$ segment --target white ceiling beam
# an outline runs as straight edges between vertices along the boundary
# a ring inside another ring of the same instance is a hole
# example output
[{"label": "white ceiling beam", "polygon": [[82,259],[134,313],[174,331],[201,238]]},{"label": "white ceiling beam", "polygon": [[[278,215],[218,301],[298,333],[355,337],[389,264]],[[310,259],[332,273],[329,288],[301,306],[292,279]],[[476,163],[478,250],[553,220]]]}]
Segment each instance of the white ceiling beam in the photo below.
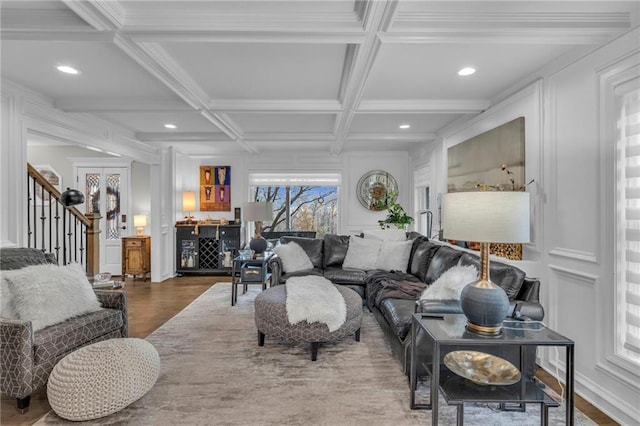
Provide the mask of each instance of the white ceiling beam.
[{"label": "white ceiling beam", "polygon": [[309,133],[300,133],[296,132],[286,133],[246,133],[244,137],[245,141],[257,142],[280,141],[303,141],[307,142],[320,141],[324,143],[328,141],[333,141],[336,137],[331,133],[327,132]]},{"label": "white ceiling beam", "polygon": [[89,31],[87,30],[95,31],[92,27],[88,25],[73,12],[69,10],[33,9],[29,8],[21,9],[2,7],[1,24],[3,30],[32,31]]},{"label": "white ceiling beam", "polygon": [[211,103],[209,110],[219,112],[223,111],[228,112],[260,113],[264,112],[269,113],[336,113],[342,111],[342,105],[336,100],[316,99],[296,100],[298,99],[275,100],[247,100],[225,99],[217,99]]},{"label": "white ceiling beam", "polygon": [[185,142],[191,142],[196,141],[200,142],[204,141],[221,142],[228,142],[232,141],[228,136],[221,132],[139,132],[135,134],[137,139],[143,142],[164,142],[168,141]]},{"label": "white ceiling beam", "polygon": [[437,136],[435,133],[421,133],[405,134],[391,133],[387,134],[379,133],[353,133],[348,136],[346,140],[347,142],[352,141],[384,141],[413,142],[418,143],[428,141],[435,140]]},{"label": "white ceiling beam", "polygon": [[130,38],[137,42],[206,42],[229,43],[276,43],[299,44],[360,44],[367,36],[360,30],[351,32],[299,31],[295,32],[289,31],[272,31],[255,28],[251,31],[190,31],[186,30],[167,33],[160,29],[146,32],[133,31],[127,33]]},{"label": "white ceiling beam", "polygon": [[338,11],[322,11],[300,12],[293,11],[261,12],[244,11],[240,13],[227,12],[215,9],[215,3],[195,2],[189,7],[185,7],[176,1],[175,8],[168,7],[172,4],[165,4],[158,8],[147,8],[140,12],[134,8],[129,8],[123,29],[130,31],[144,31],[154,28],[161,28],[167,31],[182,31],[186,29],[193,31],[227,30],[236,31],[253,31],[258,28],[280,31],[319,31],[323,32],[328,29],[343,31],[353,30],[361,27],[361,19],[355,11],[348,12]]},{"label": "white ceiling beam", "polygon": [[114,38],[115,32],[108,31],[104,32],[95,32],[95,30],[89,28],[81,30],[75,31],[43,30],[8,30],[3,28],[0,32],[0,37],[5,41],[35,41],[66,42],[112,42]]},{"label": "white ceiling beam", "polygon": [[[413,26],[434,27],[481,28],[495,28],[499,27],[510,28],[536,27],[541,28],[612,28],[620,29],[629,27],[632,18],[628,12],[611,12],[598,10],[587,11],[581,10],[574,6],[572,11],[564,10],[542,12],[538,11],[515,10],[507,11],[483,11],[466,9],[429,11],[399,11],[395,17],[394,27]],[[512,4],[501,5],[496,3],[497,7],[510,8],[515,6],[515,2],[508,2]],[[585,6],[579,5],[580,9]]]},{"label": "white ceiling beam", "polygon": [[161,46],[155,43],[145,43],[137,44],[119,34],[115,40],[116,44],[179,96],[193,108],[199,111],[202,116],[212,123],[232,139],[237,141],[244,149],[251,153],[256,153],[256,149],[242,142],[242,132],[226,115],[210,112],[206,109],[212,101],[204,91],[174,60]]},{"label": "white ceiling beam", "polygon": [[451,113],[478,113],[487,109],[491,104],[489,100],[463,100],[441,99],[403,100],[362,100],[357,109],[357,113],[432,113],[436,114]]},{"label": "white ceiling beam", "polygon": [[382,33],[378,36],[384,44],[396,43],[411,44],[531,44],[575,45],[591,45],[604,43],[620,32],[601,29],[525,29],[521,30],[515,29],[477,31],[467,30],[434,30]]},{"label": "white ceiling beam", "polygon": [[117,29],[123,25],[124,21],[125,12],[123,7],[118,0],[94,0],[90,1],[78,0],[61,0],[64,4],[86,22],[98,31],[107,31]]},{"label": "white ceiling beam", "polygon": [[345,138],[348,133],[355,114],[355,108],[360,102],[368,77],[381,45],[376,33],[380,30],[384,31],[388,29],[391,22],[389,17],[394,15],[398,4],[397,0],[390,0],[385,2],[369,0],[366,5],[364,27],[368,30],[367,41],[357,46],[353,55],[353,63],[344,66],[342,79],[347,83],[341,84],[342,96],[341,101],[345,110],[338,115],[334,129],[336,140],[331,144],[330,151],[335,155],[340,153],[343,147]]},{"label": "white ceiling beam", "polygon": [[55,107],[69,113],[83,112],[92,113],[107,113],[111,112],[115,113],[122,112],[145,113],[164,112],[178,112],[191,111],[198,112],[181,100],[153,99],[120,99],[116,100],[99,98],[101,99],[59,99],[55,101]]}]

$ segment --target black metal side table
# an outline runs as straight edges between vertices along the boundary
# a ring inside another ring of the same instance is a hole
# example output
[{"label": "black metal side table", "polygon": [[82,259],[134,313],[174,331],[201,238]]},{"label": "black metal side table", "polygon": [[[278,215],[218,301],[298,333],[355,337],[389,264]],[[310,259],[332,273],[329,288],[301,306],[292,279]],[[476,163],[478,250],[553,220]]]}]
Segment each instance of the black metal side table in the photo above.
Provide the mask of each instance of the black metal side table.
[{"label": "black metal side table", "polygon": [[238,256],[233,259],[232,276],[232,284],[231,305],[234,306],[237,302],[238,290],[237,286],[242,285],[244,294],[246,293],[248,284],[261,284],[264,291],[267,287],[267,284],[271,278],[271,274],[268,270],[268,261],[275,254],[272,252],[266,252],[260,257],[242,256]]},{"label": "black metal side table", "polygon": [[[566,397],[566,425],[574,425],[574,342],[538,322],[504,321],[501,335],[494,337],[485,337],[465,330],[464,314],[435,316],[424,314],[413,314],[411,336],[412,341],[410,379],[411,392],[410,399],[412,409],[432,409],[432,424],[438,424],[438,396],[441,391],[448,404],[457,405],[458,424],[462,424],[464,415],[463,406],[465,402],[494,402],[506,404],[513,403],[527,404],[536,403],[541,405],[541,424],[547,424],[547,408],[560,405],[543,392],[540,384],[523,375],[520,381],[512,385],[488,387],[482,385],[482,391],[471,391],[466,381],[453,373],[441,362],[441,354],[449,353],[448,347],[462,347],[472,349],[477,346],[498,345],[508,345],[520,347],[520,361],[519,370],[523,370],[525,348],[529,346],[564,346],[566,350],[566,368],[565,375]],[[430,377],[430,404],[416,404],[417,378],[419,358],[422,367]],[[421,353],[418,349],[418,334],[424,334],[429,353]]]}]

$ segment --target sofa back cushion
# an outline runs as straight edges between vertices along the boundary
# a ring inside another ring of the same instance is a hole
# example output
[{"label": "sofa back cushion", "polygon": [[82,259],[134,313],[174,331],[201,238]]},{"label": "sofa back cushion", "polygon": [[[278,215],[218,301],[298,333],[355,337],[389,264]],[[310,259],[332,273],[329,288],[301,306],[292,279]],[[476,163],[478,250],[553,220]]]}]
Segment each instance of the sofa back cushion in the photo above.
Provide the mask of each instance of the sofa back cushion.
[{"label": "sofa back cushion", "polygon": [[323,264],[324,268],[335,266],[339,267],[343,264],[349,245],[349,235],[342,235],[326,234],[324,237],[324,257]]},{"label": "sofa back cushion", "polygon": [[410,258],[410,264],[408,272],[415,276],[423,282],[427,282],[427,275],[428,269],[434,255],[442,246],[431,242],[426,239],[415,239],[412,249],[412,254]]},{"label": "sofa back cushion", "polygon": [[[526,275],[525,272],[514,266],[492,260],[489,263],[489,277],[490,281],[499,286],[505,291],[509,299],[510,300],[514,300],[520,291]],[[480,271],[480,261],[478,256],[467,253],[464,253],[460,259],[460,265],[475,265]]]},{"label": "sofa back cushion", "polygon": [[428,266],[427,272],[424,281],[425,283],[430,284],[442,275],[445,271],[458,264],[458,262],[463,253],[459,250],[446,246],[442,246],[436,250]]},{"label": "sofa back cushion", "polygon": [[295,242],[305,251],[312,263],[315,268],[323,268],[323,240],[319,239],[291,236],[283,236],[279,239],[281,243],[286,244],[289,242]]}]

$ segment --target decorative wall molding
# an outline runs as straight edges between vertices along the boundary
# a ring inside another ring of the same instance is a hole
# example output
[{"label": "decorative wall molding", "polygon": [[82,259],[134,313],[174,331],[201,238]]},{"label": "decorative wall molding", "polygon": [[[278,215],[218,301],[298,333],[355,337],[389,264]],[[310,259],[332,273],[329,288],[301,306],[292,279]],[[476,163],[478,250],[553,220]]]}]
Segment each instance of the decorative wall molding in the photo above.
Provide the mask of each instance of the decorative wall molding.
[{"label": "decorative wall molding", "polygon": [[585,284],[591,287],[595,286],[599,276],[597,275],[581,271],[552,264],[548,264],[549,270],[553,271],[557,276],[567,278],[575,282],[585,285]]},{"label": "decorative wall molding", "polygon": [[576,260],[595,264],[599,263],[596,254],[594,253],[579,251],[566,248],[554,248],[548,253],[553,256]]}]

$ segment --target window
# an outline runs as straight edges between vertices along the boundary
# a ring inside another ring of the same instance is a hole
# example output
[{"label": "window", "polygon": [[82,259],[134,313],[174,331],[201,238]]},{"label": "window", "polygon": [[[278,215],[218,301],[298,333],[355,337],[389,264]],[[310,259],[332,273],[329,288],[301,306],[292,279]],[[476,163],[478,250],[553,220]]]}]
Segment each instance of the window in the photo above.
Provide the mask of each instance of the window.
[{"label": "window", "polygon": [[617,244],[616,262],[617,278],[617,309],[616,334],[616,353],[629,361],[640,363],[640,89],[635,88],[626,92],[621,98],[620,112],[618,124],[617,169]]},{"label": "window", "polygon": [[316,237],[321,237],[326,234],[336,234],[338,230],[338,196],[341,179],[339,174],[332,173],[276,174],[263,173],[250,175],[251,201],[268,201],[273,203],[274,213],[274,219],[271,224],[263,227],[263,231],[316,231]]}]

